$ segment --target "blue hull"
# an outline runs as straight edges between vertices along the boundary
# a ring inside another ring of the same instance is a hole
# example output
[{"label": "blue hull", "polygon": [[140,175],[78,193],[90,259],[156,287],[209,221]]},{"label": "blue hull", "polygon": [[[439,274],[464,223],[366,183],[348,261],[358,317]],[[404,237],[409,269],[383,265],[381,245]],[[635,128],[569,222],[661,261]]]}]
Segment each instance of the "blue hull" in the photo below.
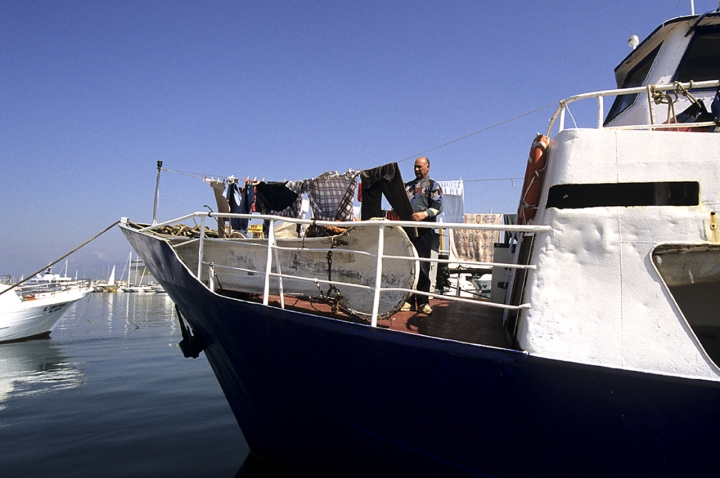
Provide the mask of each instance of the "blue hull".
[{"label": "blue hull", "polygon": [[123,228],[123,232],[206,346],[205,351],[248,443],[255,453],[299,474],[326,476],[578,476],[638,475],[674,476],[716,472],[715,454],[720,443],[720,384],[710,381],[674,378],[543,359],[512,350],[486,347],[398,332],[267,307],[213,294],[195,279],[164,241]]}]

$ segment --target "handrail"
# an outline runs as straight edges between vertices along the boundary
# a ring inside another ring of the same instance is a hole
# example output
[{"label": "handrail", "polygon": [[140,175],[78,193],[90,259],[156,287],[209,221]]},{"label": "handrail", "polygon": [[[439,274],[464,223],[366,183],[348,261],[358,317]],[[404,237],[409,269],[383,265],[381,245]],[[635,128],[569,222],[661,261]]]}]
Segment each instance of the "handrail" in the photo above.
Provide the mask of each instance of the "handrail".
[{"label": "handrail", "polygon": [[379,224],[406,227],[435,228],[453,228],[458,229],[521,232],[549,232],[552,227],[544,225],[514,225],[480,224],[439,222],[391,221],[381,218],[359,221],[332,221],[297,218],[273,215],[259,214],[223,213],[203,211],[198,211],[154,225],[148,225],[140,228],[138,232],[147,232],[197,217],[218,218],[233,218],[259,220],[280,221],[306,225],[331,226],[340,228],[355,227],[366,227]]},{"label": "handrail", "polygon": [[[384,229],[389,226],[398,227],[434,228],[519,232],[534,234],[552,232],[549,226],[448,223],[432,223],[408,221],[390,221],[378,218],[365,221],[347,221],[343,222],[312,220],[271,215],[255,214],[221,213],[199,211],[179,218],[144,227],[139,231],[147,232],[200,217],[200,238],[179,243],[183,245],[198,239],[198,278],[202,277],[203,265],[209,266],[211,290],[214,289],[213,276],[216,268],[228,269],[255,273],[264,275],[263,296],[263,305],[269,305],[270,285],[271,277],[278,277],[281,308],[284,308],[283,279],[287,279],[334,285],[341,285],[374,291],[371,318],[371,326],[377,326],[380,297],[380,292],[403,292],[431,296],[436,295],[415,290],[402,288],[382,287],[383,259],[418,261],[442,264],[456,264],[460,266],[493,267],[536,270],[536,265],[516,264],[425,258],[389,255],[384,254]],[[204,241],[229,240],[206,237],[205,219],[212,218],[239,218],[269,221],[268,237],[265,243],[250,242],[249,244],[261,247],[267,247],[267,257],[264,271],[252,270],[204,261],[203,257]],[[358,254],[377,257],[376,267],[375,284],[371,286],[324,279],[286,275],[280,270],[278,254],[279,250],[302,250],[323,252],[332,250],[339,253]],[[274,224],[276,220],[299,224],[322,226],[349,227],[378,227],[378,252],[375,254],[364,251],[341,249],[290,247],[278,245]],[[471,303],[477,305],[512,310],[529,309],[531,304],[508,305],[447,295],[442,297],[450,301]],[[274,264],[277,272],[272,272]]]},{"label": "handrail", "polygon": [[[299,281],[312,282],[319,284],[340,285],[367,290],[375,290],[377,286],[371,286],[324,279],[288,275],[270,272],[270,273],[231,266],[214,264],[215,269],[219,267],[232,270],[236,270],[246,272],[252,272],[263,275],[267,274],[272,277],[280,277]],[[530,309],[530,304],[509,305],[490,302],[473,300],[455,296],[443,295],[444,300],[468,303],[475,305],[511,310]],[[430,293],[404,288],[395,288],[387,287],[380,290],[386,292],[404,292],[425,295],[429,297],[437,296],[437,294]],[[206,261],[205,264],[213,264]]]},{"label": "handrail", "polygon": [[[661,92],[666,91],[675,90],[680,87],[690,90],[693,89],[706,89],[720,86],[720,80],[707,80],[709,81],[694,82],[692,81],[684,83],[676,82],[668,84],[663,84],[647,85],[638,87],[604,90],[571,96],[567,99],[561,100],[559,105],[549,122],[546,136],[550,137],[553,128],[556,120],[560,117],[560,123],[558,127],[558,132],[564,131],[564,116],[566,108],[570,103],[581,100],[594,98],[598,98],[598,129],[603,128],[604,114],[603,98],[609,96],[614,96],[644,93],[651,91]],[[651,124],[645,125],[633,125],[629,127],[624,126],[612,127],[620,129],[651,129],[669,127],[667,128],[678,127],[678,124],[659,125]],[[704,123],[682,124],[683,127],[697,127],[713,125],[715,123],[709,122]]]}]

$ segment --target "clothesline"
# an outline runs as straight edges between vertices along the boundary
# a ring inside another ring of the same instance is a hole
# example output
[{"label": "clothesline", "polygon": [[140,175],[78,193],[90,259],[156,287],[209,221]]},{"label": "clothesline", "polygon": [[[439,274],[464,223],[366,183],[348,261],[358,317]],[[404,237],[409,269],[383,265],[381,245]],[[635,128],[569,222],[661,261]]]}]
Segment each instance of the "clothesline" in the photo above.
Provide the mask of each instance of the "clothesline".
[{"label": "clothesline", "polygon": [[[203,180],[207,179],[211,180],[215,180],[223,182],[230,176],[214,175],[193,172],[189,172],[177,170],[166,168],[160,168],[164,172],[169,172],[197,178]],[[505,178],[488,178],[466,179],[462,179],[463,182],[476,182],[499,181],[513,181],[523,179],[519,177],[509,177]],[[437,180],[440,181],[445,181],[443,180]]]}]

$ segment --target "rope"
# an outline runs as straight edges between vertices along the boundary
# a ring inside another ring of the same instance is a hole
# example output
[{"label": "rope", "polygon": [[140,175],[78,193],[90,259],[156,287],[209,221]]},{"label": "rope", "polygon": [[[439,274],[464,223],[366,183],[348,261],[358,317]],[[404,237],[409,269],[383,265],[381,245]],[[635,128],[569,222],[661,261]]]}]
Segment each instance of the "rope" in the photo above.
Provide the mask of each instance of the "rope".
[{"label": "rope", "polygon": [[[670,121],[676,122],[676,115],[674,106],[678,99],[677,91],[673,92],[671,89],[668,93],[655,90],[654,84],[651,89],[651,93],[653,102],[658,105],[664,104],[668,104],[668,109],[666,121],[668,123],[672,122]],[[674,93],[674,99],[670,94]]]},{"label": "rope", "polygon": [[[398,161],[398,163],[406,161],[436,150],[478,134],[519,119],[547,108],[551,106],[555,106],[556,102],[553,102],[516,116],[481,129],[452,140],[418,153],[412,155]],[[203,179],[207,177],[221,178],[226,177],[221,175],[212,175],[194,172],[188,172],[165,168],[160,169],[165,172],[170,172],[197,178]],[[520,179],[518,178],[507,178],[510,179]],[[494,179],[486,179],[490,181]]]},{"label": "rope", "polygon": [[705,106],[694,97],[690,92],[693,87],[693,83],[691,80],[687,89],[680,82],[676,81],[674,83],[676,88],[674,91],[669,89],[667,93],[656,91],[654,85],[652,87],[652,98],[655,104],[659,105],[663,104],[667,104],[668,106],[667,122],[670,123],[671,121],[677,123],[677,118],[675,108],[675,104],[679,99],[679,95],[686,97],[691,103],[697,105],[701,110],[705,110]]},{"label": "rope", "polygon": [[525,179],[522,177],[508,177],[506,178],[496,178],[474,179],[464,179],[461,181],[466,182],[473,182],[492,181],[507,181],[507,180],[511,181]]},{"label": "rope", "polygon": [[0,296],[6,292],[15,288],[59,262],[86,245],[100,236],[121,222],[118,220],[91,238],[81,244],[69,252],[42,268],[30,275],[25,279],[20,281],[9,287],[3,291],[0,291]]},{"label": "rope", "polygon": [[555,102],[553,102],[517,116],[508,119],[484,128],[447,142],[440,145],[407,157],[398,161],[398,163],[424,155],[429,152],[436,150],[454,143],[468,138],[472,136],[516,120],[555,105]]},{"label": "rope", "polygon": [[192,172],[188,172],[170,169],[166,168],[162,168],[162,171],[166,172],[170,172],[178,174],[196,178],[203,179],[207,177],[220,178],[225,178],[225,176],[219,175],[212,175],[200,173]]}]

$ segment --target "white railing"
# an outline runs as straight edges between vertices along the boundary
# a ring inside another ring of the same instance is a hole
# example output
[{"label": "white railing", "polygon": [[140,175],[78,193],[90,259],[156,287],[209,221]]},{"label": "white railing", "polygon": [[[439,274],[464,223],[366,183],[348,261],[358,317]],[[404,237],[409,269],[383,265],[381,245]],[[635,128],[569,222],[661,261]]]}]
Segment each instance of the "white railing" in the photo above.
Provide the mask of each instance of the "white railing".
[{"label": "white railing", "polygon": [[[555,123],[559,117],[558,132],[565,130],[565,114],[569,104],[581,100],[597,98],[597,128],[602,130],[604,122],[604,97],[645,93],[649,96],[650,124],[644,124],[612,127],[616,129],[670,129],[679,127],[678,123],[671,123],[655,124],[651,98],[652,93],[657,92],[675,91],[679,89],[692,90],[715,88],[720,85],[720,79],[700,82],[676,83],[657,85],[651,85],[631,88],[607,90],[594,92],[573,96],[561,101],[559,106],[550,120],[547,132],[549,138]],[[705,127],[714,125],[713,121],[701,123],[682,123],[683,128]]]},{"label": "white railing", "polygon": [[[389,259],[425,262],[482,268],[493,267],[512,269],[537,269],[534,265],[507,263],[460,261],[455,259],[423,258],[389,255],[384,254],[384,226],[475,230],[517,232],[529,234],[546,233],[550,231],[550,226],[504,225],[452,223],[429,223],[425,222],[376,220],[340,222],[299,219],[269,215],[197,212],[140,229],[145,232],[180,223],[189,219],[200,218],[200,231],[205,231],[206,218],[237,218],[253,220],[269,220],[267,243],[248,243],[254,246],[267,248],[267,258],[264,271],[247,269],[204,261],[203,257],[205,240],[209,240],[204,232],[197,237],[173,245],[177,247],[198,241],[198,253],[197,276],[201,280],[205,266],[209,268],[208,287],[213,290],[215,269],[220,268],[242,272],[249,272],[264,275],[264,289],[263,306],[269,303],[271,277],[278,277],[281,308],[284,308],[283,279],[288,279],[313,282],[317,284],[340,285],[369,290],[373,290],[373,304],[371,316],[371,326],[377,326],[380,295],[382,291],[402,292],[433,296],[438,294],[420,292],[413,289],[382,287],[383,259]],[[376,255],[365,251],[342,250],[342,252],[376,257],[375,282],[374,286],[322,279],[315,277],[302,277],[286,275],[279,269],[280,263],[278,257],[278,250],[329,252],[338,250],[329,248],[287,247],[278,245],[275,235],[274,221],[282,221],[296,224],[322,226],[332,226],[340,228],[374,227],[378,229],[378,246]],[[442,298],[452,301],[469,303],[511,310],[525,309],[530,308],[530,304],[511,305],[445,295]],[[273,273],[273,265],[278,270]]]}]

